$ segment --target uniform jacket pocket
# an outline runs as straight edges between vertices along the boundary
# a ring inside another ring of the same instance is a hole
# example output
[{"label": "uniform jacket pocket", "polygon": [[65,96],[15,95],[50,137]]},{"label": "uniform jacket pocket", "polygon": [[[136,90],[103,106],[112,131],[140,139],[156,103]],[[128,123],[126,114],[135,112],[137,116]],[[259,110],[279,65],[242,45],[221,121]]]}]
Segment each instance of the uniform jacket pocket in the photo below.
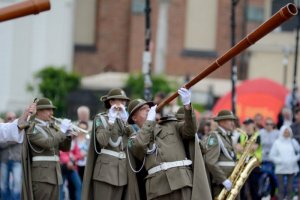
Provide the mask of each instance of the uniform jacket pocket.
[{"label": "uniform jacket pocket", "polygon": [[127,184],[127,176],[126,159],[120,159],[107,155],[99,155],[97,159],[94,169],[93,175],[93,179],[98,181],[105,182],[112,185],[118,186],[122,186]]}]

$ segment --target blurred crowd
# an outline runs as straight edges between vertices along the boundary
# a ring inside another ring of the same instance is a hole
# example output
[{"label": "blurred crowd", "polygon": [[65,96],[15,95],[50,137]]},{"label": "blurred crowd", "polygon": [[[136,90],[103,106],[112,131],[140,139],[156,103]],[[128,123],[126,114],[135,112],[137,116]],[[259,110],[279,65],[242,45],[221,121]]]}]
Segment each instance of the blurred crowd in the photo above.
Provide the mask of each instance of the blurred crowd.
[{"label": "blurred crowd", "polygon": [[[277,119],[273,119],[268,116],[263,116],[260,112],[242,121],[236,119],[236,128],[232,135],[232,139],[238,157],[240,156],[247,141],[253,134],[258,138],[253,146],[253,154],[261,161],[261,166],[254,169],[249,176],[241,191],[241,199],[250,199],[254,200],[261,199],[266,196],[270,196],[273,199],[291,199],[298,195],[299,182],[300,134],[300,108],[295,109],[294,118],[292,110],[287,99],[287,104],[283,108]],[[87,159],[87,154],[91,135],[79,132],[77,136],[72,138],[71,150],[67,152],[60,152],[60,162],[62,171],[63,183],[60,189],[60,199],[81,199],[82,183],[84,171]],[[16,143],[0,143],[0,173],[1,199],[21,199],[22,177],[22,171],[21,158],[22,144]],[[197,133],[200,139],[204,140],[208,137],[209,133],[217,128],[217,124],[213,119],[213,115],[211,111],[206,111],[202,113],[196,113],[199,124]],[[90,109],[86,106],[80,106],[77,110],[77,119],[73,124],[84,130],[91,131],[93,123],[90,116]],[[175,99],[161,110],[156,117],[158,120],[161,116],[172,115],[176,115],[180,108]],[[6,112],[4,122],[11,122],[17,118],[15,112]],[[155,104],[159,104],[166,96],[162,91],[155,95],[154,100]]]}]

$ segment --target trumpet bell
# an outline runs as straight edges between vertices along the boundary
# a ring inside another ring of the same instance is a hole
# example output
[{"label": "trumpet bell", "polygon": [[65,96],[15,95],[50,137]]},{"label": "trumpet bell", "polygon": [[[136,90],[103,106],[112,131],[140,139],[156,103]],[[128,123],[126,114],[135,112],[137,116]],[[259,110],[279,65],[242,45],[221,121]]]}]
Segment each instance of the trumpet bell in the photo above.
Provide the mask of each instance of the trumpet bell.
[{"label": "trumpet bell", "polygon": [[[83,132],[81,133],[88,134],[89,132],[90,131],[81,128],[73,124],[71,124],[71,133],[76,136],[79,134],[77,133]],[[51,118],[58,124],[56,125],[60,127],[61,123],[62,123],[62,119],[58,118],[52,116]]]}]

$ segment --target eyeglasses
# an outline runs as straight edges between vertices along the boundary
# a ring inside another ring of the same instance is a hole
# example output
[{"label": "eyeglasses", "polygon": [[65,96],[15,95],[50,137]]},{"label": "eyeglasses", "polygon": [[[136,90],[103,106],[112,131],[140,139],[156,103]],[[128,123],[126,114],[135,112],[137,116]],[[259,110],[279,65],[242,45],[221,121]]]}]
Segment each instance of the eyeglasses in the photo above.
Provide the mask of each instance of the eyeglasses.
[{"label": "eyeglasses", "polygon": [[266,123],[267,126],[273,126],[275,124],[271,123]]}]

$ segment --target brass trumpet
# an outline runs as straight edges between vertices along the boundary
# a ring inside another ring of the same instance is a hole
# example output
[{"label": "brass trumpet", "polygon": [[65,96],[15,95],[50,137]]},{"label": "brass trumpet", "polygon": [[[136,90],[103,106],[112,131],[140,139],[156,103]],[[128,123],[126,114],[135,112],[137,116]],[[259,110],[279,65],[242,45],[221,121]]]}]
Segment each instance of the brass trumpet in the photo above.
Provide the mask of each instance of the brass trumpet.
[{"label": "brass trumpet", "polygon": [[[81,132],[85,134],[88,134],[89,133],[88,130],[85,130],[73,124],[71,124],[71,130],[73,133],[73,134],[77,136],[79,132]],[[58,127],[60,123],[61,125],[62,120],[61,118],[57,118],[52,116],[51,117],[54,121],[58,123]]]}]

